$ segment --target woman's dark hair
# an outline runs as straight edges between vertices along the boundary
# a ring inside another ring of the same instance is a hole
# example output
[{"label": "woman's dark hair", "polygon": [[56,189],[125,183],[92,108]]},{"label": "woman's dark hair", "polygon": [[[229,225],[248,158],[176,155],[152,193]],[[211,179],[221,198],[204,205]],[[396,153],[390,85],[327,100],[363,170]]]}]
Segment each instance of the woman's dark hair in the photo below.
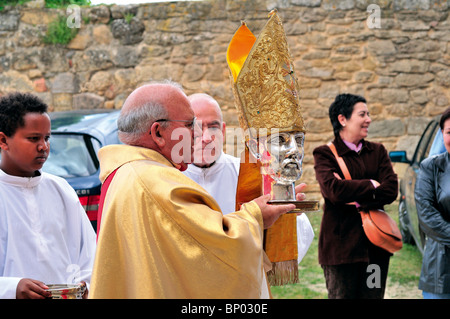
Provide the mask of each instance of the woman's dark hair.
[{"label": "woman's dark hair", "polygon": [[40,99],[36,96],[28,93],[22,93],[16,92],[4,96],[0,98],[0,132],[2,132],[9,137],[13,136],[17,129],[25,125],[24,116],[28,113],[38,113],[42,114],[47,112],[48,106]]},{"label": "woman's dark hair", "polygon": [[443,113],[440,119],[440,120],[439,124],[442,131],[444,129],[444,125],[445,121],[449,119],[450,117],[450,107],[446,109]]},{"label": "woman's dark hair", "polygon": [[334,101],[329,108],[329,116],[333,129],[335,137],[337,136],[342,128],[342,126],[338,119],[339,114],[341,114],[347,119],[349,119],[354,109],[354,105],[360,102],[367,103],[364,97],[357,95],[349,94],[345,94],[337,95]]}]

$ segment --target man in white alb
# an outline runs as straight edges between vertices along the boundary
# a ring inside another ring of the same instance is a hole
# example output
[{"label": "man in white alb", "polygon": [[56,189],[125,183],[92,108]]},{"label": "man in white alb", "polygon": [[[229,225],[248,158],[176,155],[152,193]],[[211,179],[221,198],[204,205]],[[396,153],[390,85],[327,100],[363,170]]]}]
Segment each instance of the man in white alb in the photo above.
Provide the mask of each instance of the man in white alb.
[{"label": "man in white alb", "polygon": [[188,97],[197,119],[197,123],[201,126],[201,136],[196,139],[194,150],[194,163],[188,166],[187,170],[183,172],[184,174],[192,179],[208,191],[218,203],[224,215],[236,211],[235,203],[236,193],[240,163],[240,159],[223,152],[223,142],[226,125],[223,121],[221,109],[217,101],[212,97],[203,93],[196,93]]},{"label": "man in white alb", "polygon": [[[198,122],[201,127],[201,135],[195,143],[195,148],[194,163],[189,165],[187,169],[183,173],[199,184],[209,192],[218,203],[224,215],[235,211],[236,193],[240,164],[240,158],[229,155],[223,152],[223,141],[226,127],[219,104],[214,98],[204,93],[195,93],[188,97]],[[302,214],[297,217],[298,259],[299,264],[306,253],[314,237],[314,233],[312,227],[306,214]]]}]

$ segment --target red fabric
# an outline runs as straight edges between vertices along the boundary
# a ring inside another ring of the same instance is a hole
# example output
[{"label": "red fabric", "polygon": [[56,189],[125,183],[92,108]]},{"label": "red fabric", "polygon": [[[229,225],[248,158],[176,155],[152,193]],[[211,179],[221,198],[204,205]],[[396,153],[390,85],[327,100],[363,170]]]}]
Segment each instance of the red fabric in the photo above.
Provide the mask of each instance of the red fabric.
[{"label": "red fabric", "polygon": [[101,192],[97,217],[97,241],[99,236],[102,213],[104,202],[107,191],[108,188],[114,176],[117,171],[117,169],[116,169],[107,177],[101,188]]}]

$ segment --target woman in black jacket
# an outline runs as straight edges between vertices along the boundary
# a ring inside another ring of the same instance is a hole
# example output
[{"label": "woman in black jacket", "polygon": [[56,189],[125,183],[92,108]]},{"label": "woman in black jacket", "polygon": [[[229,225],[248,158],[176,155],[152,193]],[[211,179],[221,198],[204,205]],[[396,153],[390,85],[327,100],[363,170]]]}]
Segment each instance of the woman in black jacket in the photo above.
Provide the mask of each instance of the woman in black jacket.
[{"label": "woman in black jacket", "polygon": [[425,246],[422,269],[418,287],[423,291],[424,298],[450,299],[450,107],[443,114],[440,120],[440,127],[443,134],[446,151],[442,154],[428,158],[421,163],[420,168],[415,187],[415,197],[420,226],[427,236],[427,241]]}]

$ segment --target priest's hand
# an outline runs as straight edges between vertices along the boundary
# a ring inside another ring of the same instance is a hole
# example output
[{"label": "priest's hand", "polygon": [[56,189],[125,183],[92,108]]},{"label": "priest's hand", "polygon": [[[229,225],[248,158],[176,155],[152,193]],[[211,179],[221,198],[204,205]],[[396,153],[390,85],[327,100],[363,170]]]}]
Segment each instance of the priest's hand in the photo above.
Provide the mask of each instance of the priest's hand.
[{"label": "priest's hand", "polygon": [[20,280],[17,286],[16,291],[16,299],[42,299],[51,297],[51,292],[47,291],[48,287],[44,283],[40,281],[26,278]]},{"label": "priest's hand", "polygon": [[264,229],[266,229],[273,225],[273,224],[281,215],[286,213],[295,209],[295,204],[277,205],[271,205],[266,203],[270,200],[270,195],[264,195],[253,200],[258,204],[259,208],[260,207],[264,225]]}]

